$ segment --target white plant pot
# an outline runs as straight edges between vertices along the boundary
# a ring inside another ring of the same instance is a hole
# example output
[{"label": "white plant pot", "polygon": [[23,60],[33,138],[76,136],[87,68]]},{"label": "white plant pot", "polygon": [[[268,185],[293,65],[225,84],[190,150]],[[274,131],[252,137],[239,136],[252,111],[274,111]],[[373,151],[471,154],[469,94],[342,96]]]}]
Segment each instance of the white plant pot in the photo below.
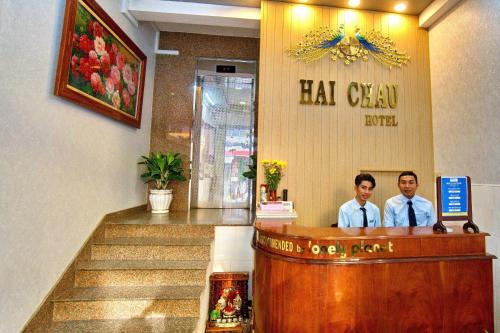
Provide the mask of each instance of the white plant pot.
[{"label": "white plant pot", "polygon": [[172,200],[172,190],[157,190],[151,189],[150,192],[149,198],[151,205],[152,209],[152,213],[158,214],[165,213],[169,212],[169,208]]}]

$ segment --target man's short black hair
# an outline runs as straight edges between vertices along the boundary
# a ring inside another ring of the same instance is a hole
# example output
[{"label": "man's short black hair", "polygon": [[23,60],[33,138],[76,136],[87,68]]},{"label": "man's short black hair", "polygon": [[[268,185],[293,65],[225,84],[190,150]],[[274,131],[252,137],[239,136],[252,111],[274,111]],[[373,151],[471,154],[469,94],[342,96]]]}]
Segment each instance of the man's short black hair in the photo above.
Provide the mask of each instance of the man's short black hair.
[{"label": "man's short black hair", "polygon": [[401,173],[398,178],[398,184],[399,184],[401,177],[406,176],[413,176],[414,178],[416,183],[418,184],[418,178],[416,174],[412,171],[405,171]]},{"label": "man's short black hair", "polygon": [[363,182],[361,181],[368,181],[372,183],[372,188],[374,188],[376,187],[376,183],[374,178],[371,174],[365,173],[364,173],[357,175],[355,178],[355,185],[358,186]]}]

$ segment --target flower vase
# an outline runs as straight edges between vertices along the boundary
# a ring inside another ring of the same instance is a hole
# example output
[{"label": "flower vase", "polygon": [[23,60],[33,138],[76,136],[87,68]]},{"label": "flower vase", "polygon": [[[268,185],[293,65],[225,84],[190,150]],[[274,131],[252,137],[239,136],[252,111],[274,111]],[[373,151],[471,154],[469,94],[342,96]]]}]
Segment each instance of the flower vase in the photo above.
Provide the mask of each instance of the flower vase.
[{"label": "flower vase", "polygon": [[269,190],[269,201],[277,201],[277,190]]}]

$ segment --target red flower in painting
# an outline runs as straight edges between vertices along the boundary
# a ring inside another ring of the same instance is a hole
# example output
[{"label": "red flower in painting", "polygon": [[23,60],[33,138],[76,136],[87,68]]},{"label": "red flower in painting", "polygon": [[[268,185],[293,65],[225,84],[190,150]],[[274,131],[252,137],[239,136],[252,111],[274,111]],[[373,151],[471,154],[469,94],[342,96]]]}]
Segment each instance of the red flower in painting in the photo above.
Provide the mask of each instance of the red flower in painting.
[{"label": "red flower in painting", "polygon": [[97,37],[103,37],[103,28],[101,24],[100,24],[96,21],[94,21],[93,24],[93,34]]},{"label": "red flower in painting", "polygon": [[106,90],[110,96],[113,95],[113,94],[115,90],[115,86],[113,80],[109,77],[108,77],[105,82]]},{"label": "red flower in painting", "polygon": [[132,81],[135,86],[139,85],[138,84],[138,75],[137,71],[133,71],[132,76]]},{"label": "red flower in painting", "polygon": [[[116,53],[113,49],[114,44],[108,44],[110,43],[106,44],[105,49],[108,54],[110,60],[110,64],[114,64],[114,63],[116,59]],[[116,50],[116,45],[115,48]]]},{"label": "red flower in painting", "polygon": [[122,70],[125,65],[125,60],[124,56],[120,53],[118,52],[116,56],[116,64],[119,70]]},{"label": "red flower in painting", "polygon": [[79,37],[79,47],[83,52],[87,54],[92,50],[93,50],[94,44],[92,40],[88,38],[89,37],[85,34]]},{"label": "red flower in painting", "polygon": [[75,55],[73,55],[71,59],[71,67],[72,73],[76,80],[77,78],[78,80],[79,73],[78,75],[78,70],[77,66],[79,62],[79,58]]},{"label": "red flower in painting", "polygon": [[115,85],[118,85],[120,81],[121,77],[121,73],[118,68],[117,66],[113,65],[111,68],[111,72],[110,76],[112,79]]},{"label": "red flower in painting", "polygon": [[101,37],[96,37],[94,41],[94,47],[97,54],[101,56],[105,51],[106,53],[105,46],[105,42],[103,38]]},{"label": "red flower in painting", "polygon": [[110,75],[111,67],[110,58],[109,54],[105,51],[101,57],[100,59],[101,63],[101,70],[104,76],[108,77]]},{"label": "red flower in painting", "polygon": [[87,25],[87,30],[88,34],[92,35],[93,34],[93,30],[94,24],[93,26],[94,21],[93,20],[89,20],[88,24]]},{"label": "red flower in painting", "polygon": [[101,65],[96,52],[92,50],[92,51],[89,52],[89,64],[94,72],[98,72],[101,66]]},{"label": "red flower in painting", "polygon": [[92,89],[97,93],[101,94],[99,95],[104,95],[105,91],[105,89],[101,80],[101,78],[99,74],[97,73],[92,73],[91,76],[90,81]]},{"label": "red flower in painting", "polygon": [[123,87],[121,83],[119,83],[115,86],[116,90],[117,90],[121,93],[123,91]]},{"label": "red flower in painting", "polygon": [[127,85],[127,89],[130,94],[131,95],[133,96],[134,95],[136,91],[136,87],[134,83],[132,82],[131,82]]},{"label": "red flower in painting", "polygon": [[124,103],[126,107],[128,107],[130,103],[130,96],[127,90],[123,90],[122,93],[123,103]]},{"label": "red flower in painting", "polygon": [[77,33],[74,33],[72,39],[72,47],[74,48],[78,48],[79,46],[79,37]]},{"label": "red flower in painting", "polygon": [[129,64],[127,64],[123,67],[122,76],[123,74],[123,79],[125,83],[130,84],[132,81],[132,72],[131,68]]},{"label": "red flower in painting", "polygon": [[79,63],[79,71],[87,81],[90,80],[91,75],[93,72],[91,66],[90,66],[88,58],[85,58],[81,57]]}]

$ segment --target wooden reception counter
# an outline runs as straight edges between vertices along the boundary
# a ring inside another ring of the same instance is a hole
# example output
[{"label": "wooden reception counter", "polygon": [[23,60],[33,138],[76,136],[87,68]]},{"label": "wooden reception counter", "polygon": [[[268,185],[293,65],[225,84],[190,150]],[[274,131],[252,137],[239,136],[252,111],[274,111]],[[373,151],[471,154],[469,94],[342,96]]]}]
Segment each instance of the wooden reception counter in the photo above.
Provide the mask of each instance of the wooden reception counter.
[{"label": "wooden reception counter", "polygon": [[485,253],[485,233],[472,234],[464,233],[461,226],[453,226],[453,232],[446,234],[435,234],[431,227],[385,228],[311,228],[292,225],[268,226],[257,222],[253,245],[255,249],[254,304],[254,324],[256,333],[284,333],[288,332],[307,333],[364,332],[425,332],[476,333],[493,332],[493,292],[492,263],[493,256]]}]

